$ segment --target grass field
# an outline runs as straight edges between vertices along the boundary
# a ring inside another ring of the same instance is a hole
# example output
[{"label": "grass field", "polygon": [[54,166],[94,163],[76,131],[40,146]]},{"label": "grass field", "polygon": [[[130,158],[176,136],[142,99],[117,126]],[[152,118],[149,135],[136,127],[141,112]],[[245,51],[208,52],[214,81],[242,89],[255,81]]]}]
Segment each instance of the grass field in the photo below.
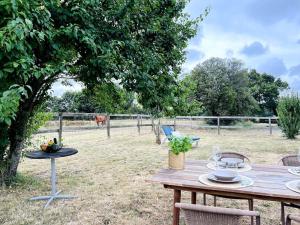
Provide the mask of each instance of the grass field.
[{"label": "grass field", "polygon": [[[107,138],[105,129],[64,133],[64,144],[79,150],[77,155],[57,160],[58,188],[65,193],[79,196],[75,199],[70,201],[58,201],[51,203],[49,208],[43,210],[44,202],[29,202],[28,199],[33,196],[48,194],[50,190],[50,160],[39,160],[23,159],[19,168],[18,182],[11,187],[1,191],[0,198],[0,224],[11,225],[57,224],[66,225],[80,224],[85,225],[93,224],[116,225],[170,225],[172,220],[172,191],[164,189],[161,185],[148,184],[144,181],[162,167],[167,167],[167,144],[159,145],[155,144],[155,138],[150,128],[143,128],[140,136],[136,128],[112,129],[110,139]],[[187,159],[207,159],[211,152],[212,146],[219,145],[222,150],[230,150],[244,153],[255,163],[276,164],[281,157],[290,153],[295,153],[300,146],[300,140],[286,140],[277,129],[271,137],[266,130],[222,130],[221,135],[217,135],[216,130],[180,130],[184,133],[198,135],[202,138],[198,148],[194,148],[191,152],[187,153]],[[265,201],[255,201],[255,209],[262,213],[262,224],[269,225],[280,225],[280,204]],[[221,206],[247,208],[246,201],[221,200],[217,202]],[[183,193],[183,201],[189,202],[190,197],[189,193]]]}]

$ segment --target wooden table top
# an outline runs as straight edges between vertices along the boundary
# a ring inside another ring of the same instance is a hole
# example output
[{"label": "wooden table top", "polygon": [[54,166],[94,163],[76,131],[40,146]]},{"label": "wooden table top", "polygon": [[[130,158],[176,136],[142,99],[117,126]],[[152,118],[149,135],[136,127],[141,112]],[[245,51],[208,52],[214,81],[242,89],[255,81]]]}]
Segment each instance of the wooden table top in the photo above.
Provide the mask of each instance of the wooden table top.
[{"label": "wooden table top", "polygon": [[200,175],[212,172],[207,166],[208,161],[192,160],[188,160],[185,165],[185,169],[183,170],[162,169],[151,178],[147,180],[149,182],[163,184],[165,188],[207,193],[207,194],[220,195],[231,197],[235,197],[248,198],[295,203],[300,203],[300,194],[290,190],[285,186],[286,182],[294,180],[300,180],[300,176],[294,175],[288,172],[288,167],[277,165],[252,165],[252,170],[240,173],[255,180],[253,186],[238,189],[224,188],[208,186],[201,183],[197,180]]}]

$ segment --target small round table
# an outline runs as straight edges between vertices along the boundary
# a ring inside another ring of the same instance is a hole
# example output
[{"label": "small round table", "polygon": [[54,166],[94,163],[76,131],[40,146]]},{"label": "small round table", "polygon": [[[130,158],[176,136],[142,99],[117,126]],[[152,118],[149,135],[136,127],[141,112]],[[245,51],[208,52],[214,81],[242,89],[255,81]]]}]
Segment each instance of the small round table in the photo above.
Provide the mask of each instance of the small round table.
[{"label": "small round table", "polygon": [[61,191],[57,191],[56,186],[56,172],[55,159],[58,158],[70,156],[75,154],[79,152],[75,149],[71,148],[63,148],[57,152],[53,153],[48,153],[41,151],[35,151],[29,152],[25,154],[26,157],[32,159],[51,159],[51,195],[47,196],[40,196],[34,197],[29,199],[32,200],[48,200],[44,208],[47,208],[50,203],[55,199],[70,199],[75,198],[74,196],[64,195],[60,195]]}]

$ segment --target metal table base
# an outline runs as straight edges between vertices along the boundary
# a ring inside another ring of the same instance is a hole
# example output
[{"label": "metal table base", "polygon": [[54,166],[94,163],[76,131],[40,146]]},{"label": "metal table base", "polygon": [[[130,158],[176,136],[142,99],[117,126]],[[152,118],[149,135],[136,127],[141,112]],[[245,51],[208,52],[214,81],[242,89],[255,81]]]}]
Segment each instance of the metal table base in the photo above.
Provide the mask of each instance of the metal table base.
[{"label": "metal table base", "polygon": [[51,158],[51,195],[47,196],[39,196],[30,198],[30,200],[34,201],[35,200],[48,200],[44,208],[47,208],[52,201],[56,199],[70,199],[77,198],[74,196],[64,195],[60,195],[61,191],[57,191],[56,188],[56,173],[55,158]]}]

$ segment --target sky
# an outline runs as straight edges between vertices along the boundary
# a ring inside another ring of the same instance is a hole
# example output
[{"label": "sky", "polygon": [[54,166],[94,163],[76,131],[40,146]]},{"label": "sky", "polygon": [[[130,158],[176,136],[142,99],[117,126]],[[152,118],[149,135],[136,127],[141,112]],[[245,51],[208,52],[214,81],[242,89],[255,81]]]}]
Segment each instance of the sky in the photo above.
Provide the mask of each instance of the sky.
[{"label": "sky", "polygon": [[[191,0],[186,9],[192,18],[196,18],[209,6],[210,12],[200,26],[197,35],[190,41],[187,50],[187,59],[182,68],[184,73],[191,71],[196,65],[212,57],[233,57],[242,60],[247,68],[258,70],[260,72],[265,72],[281,78],[289,83],[291,90],[300,91],[300,4],[300,0]],[[73,86],[66,87],[58,83],[54,84],[52,89],[54,95],[60,96],[65,90],[79,90],[83,87],[79,83],[72,82]]]},{"label": "sky", "polygon": [[183,72],[189,72],[196,65],[211,57],[232,57],[240,59],[244,62],[246,67],[270,74],[281,78],[289,83],[291,90],[300,91],[300,0],[197,0],[191,0],[186,10],[193,18],[197,17],[206,7],[210,7],[210,13],[200,25],[197,36],[191,40],[187,49],[187,60],[183,67]]}]

